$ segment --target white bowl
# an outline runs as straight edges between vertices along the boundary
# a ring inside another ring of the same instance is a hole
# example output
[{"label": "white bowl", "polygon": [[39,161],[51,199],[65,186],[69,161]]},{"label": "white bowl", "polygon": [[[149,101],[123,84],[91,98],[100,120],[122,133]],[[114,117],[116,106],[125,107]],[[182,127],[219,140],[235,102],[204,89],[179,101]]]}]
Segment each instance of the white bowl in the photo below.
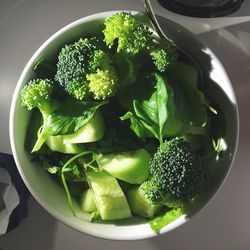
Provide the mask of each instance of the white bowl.
[{"label": "white bowl", "polygon": [[[39,203],[51,214],[59,220],[71,227],[81,232],[91,235],[103,238],[117,240],[137,240],[152,237],[156,235],[151,229],[145,220],[139,219],[128,220],[124,222],[98,224],[90,222],[88,214],[78,211],[79,217],[74,217],[70,211],[64,190],[40,167],[31,162],[29,153],[24,150],[24,141],[30,114],[27,110],[20,105],[20,91],[25,84],[35,76],[32,69],[35,62],[42,57],[54,59],[64,44],[74,41],[83,36],[91,34],[101,29],[104,19],[116,12],[112,11],[95,14],[78,20],[68,25],[60,30],[47,40],[36,52],[28,62],[20,77],[13,96],[10,115],[10,137],[13,154],[19,171],[25,183],[32,194]],[[172,34],[175,41],[195,56],[203,69],[206,82],[206,91],[220,106],[224,112],[225,117],[226,131],[225,138],[228,144],[228,148],[224,155],[224,157],[215,163],[217,168],[215,176],[213,178],[213,184],[209,186],[197,207],[189,216],[182,216],[175,221],[163,228],[159,233],[162,234],[170,231],[186,222],[203,207],[214,195],[225,179],[232,164],[237,145],[239,124],[237,104],[231,83],[223,67],[211,50],[197,39],[194,35],[179,25],[164,18],[160,17],[160,21]],[[142,16],[142,20],[147,20],[141,13],[133,12],[134,15]]]}]

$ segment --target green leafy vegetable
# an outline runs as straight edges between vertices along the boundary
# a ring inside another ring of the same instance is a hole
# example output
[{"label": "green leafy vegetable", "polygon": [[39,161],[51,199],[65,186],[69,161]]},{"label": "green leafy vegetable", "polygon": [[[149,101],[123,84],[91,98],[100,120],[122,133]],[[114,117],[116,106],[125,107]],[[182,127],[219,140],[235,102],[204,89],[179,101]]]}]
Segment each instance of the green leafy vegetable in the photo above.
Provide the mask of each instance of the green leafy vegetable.
[{"label": "green leafy vegetable", "polygon": [[79,168],[79,166],[74,163],[72,163],[68,165],[68,167],[63,169],[64,173],[66,173],[65,176],[66,180],[71,181],[77,182],[81,182],[86,181],[86,180],[83,169]]},{"label": "green leafy vegetable", "polygon": [[58,171],[60,171],[62,167],[55,165],[51,164],[46,160],[44,158],[43,163],[43,169],[51,174],[56,174],[60,172]]},{"label": "green leafy vegetable", "polygon": [[37,140],[37,132],[42,125],[43,123],[43,118],[38,109],[34,110],[31,116],[30,123],[29,121],[28,129],[29,133],[26,134],[25,143],[25,147],[28,152],[31,152]]},{"label": "green leafy vegetable", "polygon": [[213,139],[212,142],[214,150],[216,154],[216,159],[218,160],[223,152],[227,150],[227,146],[226,142],[223,138],[219,138],[218,140],[217,138],[217,141]]},{"label": "green leafy vegetable", "polygon": [[90,119],[91,119],[98,108],[103,105],[107,103],[108,102],[88,102],[80,101],[78,102],[69,102],[64,104],[66,105],[61,106],[57,109],[51,114],[48,117],[46,125],[47,131],[50,135],[64,135],[74,133],[76,132],[86,124],[87,124]]},{"label": "green leafy vegetable", "polygon": [[39,66],[45,62],[45,59],[44,58],[40,58],[39,60],[38,58],[38,62],[37,60],[33,67],[33,70],[36,70]]},{"label": "green leafy vegetable", "polygon": [[[73,215],[76,216],[76,214],[73,203],[72,199],[67,183],[66,179],[65,174],[69,172],[72,172],[72,169],[69,167],[71,163],[72,163],[79,158],[86,155],[91,154],[93,153],[87,151],[85,152],[83,152],[76,155],[71,158],[64,164],[60,173],[61,173],[61,180],[66,193],[67,198],[69,206],[71,210]],[[74,172],[76,171],[74,170],[73,170]]]},{"label": "green leafy vegetable", "polygon": [[175,109],[176,107],[175,114],[176,118],[183,122],[186,126],[190,126],[199,127],[204,126],[207,122],[207,110],[206,99],[203,93],[197,89],[197,82],[195,82],[195,73],[194,72],[191,78],[190,78],[184,73],[191,69],[185,69],[190,66],[186,66],[181,64],[177,64],[175,68],[171,72],[170,74],[175,96]]},{"label": "green leafy vegetable", "polygon": [[178,208],[179,209],[175,209],[165,212],[165,213],[154,218],[150,220],[149,219],[149,223],[152,229],[155,233],[159,233],[162,228],[174,221],[182,215],[182,209]]},{"label": "green leafy vegetable", "polygon": [[[163,139],[163,134],[164,128],[168,119],[172,115],[174,108],[174,104],[173,93],[172,89],[165,79],[160,75],[160,74],[156,73],[152,75],[152,80],[155,81],[155,90],[149,98],[141,101],[135,100],[133,101],[133,105],[136,116],[140,119],[140,123],[134,119],[133,122],[133,127],[136,121],[137,122],[136,131],[141,133],[142,129],[141,130],[143,124],[144,128],[154,135],[160,142],[162,145]],[[138,129],[138,124],[140,124],[139,127],[141,129]]]},{"label": "green leafy vegetable", "polygon": [[131,124],[130,127],[133,132],[134,130],[134,132],[138,137],[139,138],[143,141],[145,141],[145,129],[143,125],[141,120],[136,115],[129,111],[121,117],[119,118],[123,121],[130,119]]}]

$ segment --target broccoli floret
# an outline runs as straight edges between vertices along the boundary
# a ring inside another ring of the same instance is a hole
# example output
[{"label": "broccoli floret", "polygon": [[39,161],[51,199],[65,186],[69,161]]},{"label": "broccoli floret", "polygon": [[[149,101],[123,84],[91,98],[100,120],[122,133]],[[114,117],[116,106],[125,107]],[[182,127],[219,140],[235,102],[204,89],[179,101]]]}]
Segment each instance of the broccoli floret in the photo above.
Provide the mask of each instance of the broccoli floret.
[{"label": "broccoli floret", "polygon": [[177,137],[162,144],[155,154],[153,158],[150,162],[150,167],[151,179],[142,184],[141,188],[152,202],[161,202],[170,207],[177,207],[199,194],[206,183],[206,170],[202,166],[198,157],[192,151],[189,143],[182,138]]},{"label": "broccoli floret", "polygon": [[111,70],[110,69],[115,71],[114,64],[113,66],[113,61],[108,53],[102,50],[95,50],[91,58],[90,63],[89,61],[91,71],[99,69],[107,70]]},{"label": "broccoli floret", "polygon": [[99,100],[104,100],[114,95],[116,91],[116,87],[118,79],[117,78],[116,74],[113,74],[113,72],[108,70],[100,70],[98,69],[96,73],[89,74],[86,76],[88,81],[89,81],[89,91],[94,94],[94,99]]},{"label": "broccoli floret", "polygon": [[123,12],[119,12],[106,19],[104,24],[106,28],[103,30],[104,36],[104,41],[110,48],[116,44],[116,40],[118,42],[117,47],[117,52],[123,51],[123,52],[135,54],[139,53],[142,50],[148,49],[152,44],[151,32],[148,27],[138,22],[134,16],[130,13]]},{"label": "broccoli floret", "polygon": [[130,13],[123,12],[119,12],[105,19],[104,26],[105,26],[103,31],[104,35],[104,41],[108,47],[112,49],[115,53],[115,58],[116,66],[120,82],[121,90],[124,93],[124,88],[128,87],[132,84],[136,82],[137,76],[140,69],[142,65],[141,63],[144,57],[149,54],[149,50],[154,44],[152,33],[149,28],[138,21],[135,16]]},{"label": "broccoli floret", "polygon": [[29,81],[29,83],[25,85],[21,92],[21,105],[27,107],[28,110],[31,110],[37,107],[38,108],[40,109],[41,113],[49,114],[51,111],[51,105],[49,101],[53,90],[53,82],[47,79],[36,79]]},{"label": "broccoli floret", "polygon": [[[97,38],[93,37],[82,39],[82,38],[73,44],[67,45],[63,48],[58,57],[57,72],[55,78],[64,88],[70,95],[76,99],[81,100],[85,99],[90,97],[92,93],[95,99],[100,99],[107,98],[115,93],[106,94],[100,97],[99,89],[107,84],[107,80],[112,78],[113,82],[108,84],[109,85],[116,85],[118,80],[115,67],[114,67],[112,59],[108,53],[100,49],[101,45]],[[92,88],[90,90],[90,81],[94,80],[98,78],[99,87],[97,86],[93,89],[93,83],[91,83]],[[106,72],[105,78],[100,78],[99,70],[103,70]],[[114,86],[111,91],[115,90]],[[98,92],[94,93],[97,88]],[[95,79],[93,77],[96,73]]]},{"label": "broccoli floret", "polygon": [[160,44],[158,44],[150,49],[150,55],[156,68],[161,72],[165,72],[166,71],[170,68],[174,66],[177,62],[178,56],[179,54],[177,49],[171,42],[167,41],[161,41]]},{"label": "broccoli floret", "polygon": [[40,79],[35,79],[30,81],[27,85],[25,85],[21,92],[21,105],[27,107],[28,111],[38,107],[43,117],[43,124],[39,131],[37,140],[31,152],[38,151],[46,140],[48,136],[48,134],[46,130],[46,122],[48,118],[48,117],[54,109],[56,107],[55,102],[51,101],[51,97],[53,90],[53,85],[51,81],[47,79],[44,80]]},{"label": "broccoli floret", "polygon": [[81,100],[85,98],[88,93],[88,86],[85,75],[90,72],[89,61],[95,50],[97,50],[97,46],[98,40],[95,38],[88,38],[82,39],[82,38],[75,43],[68,45],[66,45],[61,51],[58,58],[57,68],[57,72],[55,78],[63,87],[70,95],[77,99]]},{"label": "broccoli floret", "polygon": [[116,93],[118,82],[118,78],[117,73],[112,60],[108,53],[101,50],[98,50],[94,52],[93,57],[90,63],[92,69],[95,70],[95,73],[87,74],[86,77],[89,83],[89,90],[93,95],[95,100],[104,100],[112,96]]},{"label": "broccoli floret", "polygon": [[141,188],[140,189],[150,201],[155,203],[160,201],[161,197],[159,193],[158,180],[157,182],[156,178],[152,178],[142,183],[139,188]]}]

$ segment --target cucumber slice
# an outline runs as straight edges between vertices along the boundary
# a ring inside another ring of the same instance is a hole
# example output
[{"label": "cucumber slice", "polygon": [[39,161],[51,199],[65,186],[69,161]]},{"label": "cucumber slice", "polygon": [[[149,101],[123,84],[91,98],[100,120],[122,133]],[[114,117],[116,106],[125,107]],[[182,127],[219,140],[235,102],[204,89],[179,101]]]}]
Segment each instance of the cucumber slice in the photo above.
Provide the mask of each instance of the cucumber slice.
[{"label": "cucumber slice", "polygon": [[91,118],[89,122],[76,132],[72,134],[66,135],[62,135],[62,139],[64,144],[68,144],[69,143],[73,144],[78,143],[85,143],[94,142],[99,140],[103,138],[105,128],[103,119],[101,113],[97,110],[92,118]]},{"label": "cucumber slice", "polygon": [[46,143],[51,150],[67,154],[76,154],[82,152],[82,150],[79,146],[72,144],[64,144],[63,141],[62,136],[58,135],[59,136],[48,136],[46,140]]},{"label": "cucumber slice", "polygon": [[88,212],[93,212],[97,211],[97,207],[96,207],[93,193],[91,189],[87,189],[87,190],[83,192],[82,196],[80,198],[80,202],[79,200],[80,206],[80,207],[83,211]]},{"label": "cucumber slice", "polygon": [[163,205],[156,205],[151,202],[147,199],[142,191],[137,187],[138,188],[134,188],[128,191],[127,196],[130,208],[133,213],[143,217],[150,218],[154,216],[157,212],[159,212]]},{"label": "cucumber slice", "polygon": [[97,161],[100,167],[110,174],[118,179],[122,180],[131,184],[140,184],[148,178],[149,174],[149,166],[150,156],[148,152],[144,149],[140,149],[132,152],[115,153],[107,155],[102,155]]},{"label": "cucumber slice", "polygon": [[99,171],[97,172],[93,171],[91,172],[86,172],[87,179],[89,183],[90,187],[93,192],[96,206],[100,215],[103,220],[111,220],[122,219],[131,217],[131,212],[125,196],[123,192],[116,179],[104,171]]}]

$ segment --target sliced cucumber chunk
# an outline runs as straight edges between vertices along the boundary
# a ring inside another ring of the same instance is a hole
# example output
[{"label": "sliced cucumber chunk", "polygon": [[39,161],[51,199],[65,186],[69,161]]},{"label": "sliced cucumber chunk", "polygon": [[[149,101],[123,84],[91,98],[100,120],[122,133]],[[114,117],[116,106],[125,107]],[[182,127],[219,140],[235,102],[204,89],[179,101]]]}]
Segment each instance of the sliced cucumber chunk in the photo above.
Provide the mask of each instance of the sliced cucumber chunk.
[{"label": "sliced cucumber chunk", "polygon": [[84,191],[80,198],[79,203],[80,203],[80,207],[83,211],[88,212],[93,212],[97,211],[97,208],[95,204],[95,201],[93,193],[91,189],[86,189],[88,190]]},{"label": "sliced cucumber chunk", "polygon": [[63,143],[66,144],[70,143],[72,144],[81,143],[85,143],[94,142],[99,140],[103,138],[105,128],[103,119],[101,113],[97,110],[92,118],[91,118],[89,122],[76,132],[72,134],[62,136]]},{"label": "sliced cucumber chunk", "polygon": [[148,178],[149,174],[149,166],[150,156],[148,152],[144,149],[139,149],[139,150],[128,152],[119,153],[115,153],[107,155],[102,155],[97,161],[100,167],[110,174],[118,179],[122,180],[131,184],[140,184]]},{"label": "sliced cucumber chunk", "polygon": [[95,203],[98,211],[102,219],[103,220],[111,220],[122,219],[131,217],[131,212],[126,198],[119,184],[115,178],[104,171],[99,171],[97,172],[94,171],[90,172],[86,172],[87,179],[89,183],[91,190],[93,191]]},{"label": "sliced cucumber chunk", "polygon": [[63,141],[62,136],[58,135],[59,136],[48,136],[46,140],[46,143],[51,150],[67,154],[76,154],[81,152],[82,150],[79,146],[72,144],[64,144]]},{"label": "sliced cucumber chunk", "polygon": [[160,211],[160,209],[164,206],[156,204],[158,205],[156,205],[149,201],[145,196],[143,192],[140,188],[136,187],[138,188],[134,188],[128,191],[127,196],[127,197],[131,211],[135,214],[144,217],[149,218],[153,217],[156,213]]}]

